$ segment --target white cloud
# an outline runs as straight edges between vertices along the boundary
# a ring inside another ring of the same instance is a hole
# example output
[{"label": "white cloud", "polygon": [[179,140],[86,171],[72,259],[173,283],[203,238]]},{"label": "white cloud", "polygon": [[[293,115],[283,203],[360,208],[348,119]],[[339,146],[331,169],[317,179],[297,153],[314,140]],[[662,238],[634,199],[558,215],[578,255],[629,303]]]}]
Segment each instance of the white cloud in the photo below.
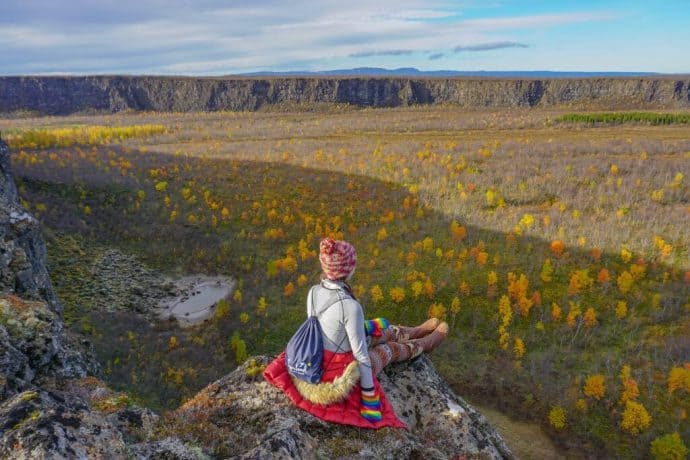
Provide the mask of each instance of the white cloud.
[{"label": "white cloud", "polygon": [[482,43],[471,45],[462,45],[456,46],[453,50],[455,53],[468,51],[473,52],[486,51],[507,48],[528,48],[529,46],[525,44],[517,42],[503,41],[498,42],[492,42]]},{"label": "white cloud", "polygon": [[522,44],[510,36],[512,32],[527,28],[543,28],[570,23],[607,19],[607,14],[591,13],[549,14],[500,18],[464,19],[452,0],[377,0],[351,0],[348,4],[299,0],[288,3],[276,0],[259,2],[240,1],[231,3],[218,0],[191,2],[184,0],[120,0],[55,2],[51,0],[4,0],[6,13],[0,19],[0,46],[10,59],[0,72],[9,73],[93,72],[106,73],[185,73],[206,74],[289,68],[299,65],[313,67],[327,60],[350,60],[355,67],[360,59],[430,53],[436,59],[458,47],[468,50],[518,47]]}]

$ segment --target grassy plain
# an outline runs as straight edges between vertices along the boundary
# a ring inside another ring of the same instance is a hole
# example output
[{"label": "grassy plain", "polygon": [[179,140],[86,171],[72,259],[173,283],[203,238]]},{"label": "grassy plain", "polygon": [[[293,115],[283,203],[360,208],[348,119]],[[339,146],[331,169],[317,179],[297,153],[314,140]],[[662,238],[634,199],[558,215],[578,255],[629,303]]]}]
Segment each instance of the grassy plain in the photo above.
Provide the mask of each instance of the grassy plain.
[{"label": "grassy plain", "polygon": [[[16,136],[27,130],[64,128],[150,125],[136,136],[119,139],[102,132],[91,145],[17,150],[13,162],[23,200],[47,227],[52,276],[66,307],[66,321],[93,342],[112,384],[159,408],[173,407],[230,369],[248,353],[278,353],[303,317],[305,292],[318,278],[318,240],[327,234],[352,241],[358,249],[359,267],[353,285],[369,316],[387,316],[400,323],[414,323],[432,315],[445,318],[452,324],[452,336],[433,357],[440,370],[458,391],[514,416],[539,422],[557,443],[573,452],[604,453],[621,457],[648,457],[653,440],[682,453],[673,433],[690,446],[690,190],[690,133],[687,125],[599,124],[556,122],[567,110],[461,110],[450,108],[363,109],[317,107],[304,111],[268,111],[252,113],[136,114],[0,120],[0,129]],[[95,311],[80,284],[94,258],[107,247],[118,247],[167,274],[202,273],[236,276],[241,286],[233,302],[202,327],[183,331],[172,324],[153,324],[132,314]]]}]

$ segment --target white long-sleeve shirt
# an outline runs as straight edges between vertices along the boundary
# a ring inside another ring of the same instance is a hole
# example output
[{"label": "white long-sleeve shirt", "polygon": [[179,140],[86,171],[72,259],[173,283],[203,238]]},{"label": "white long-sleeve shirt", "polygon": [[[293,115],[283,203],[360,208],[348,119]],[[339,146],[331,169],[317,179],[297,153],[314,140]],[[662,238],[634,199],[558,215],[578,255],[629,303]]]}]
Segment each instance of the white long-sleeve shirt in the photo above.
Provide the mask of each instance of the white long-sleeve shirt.
[{"label": "white long-sleeve shirt", "polygon": [[363,388],[372,388],[374,385],[364,325],[364,316],[362,306],[348,294],[342,282],[325,279],[318,285],[313,286],[307,297],[307,314],[312,315],[312,295],[314,304],[314,312],[320,323],[325,348],[334,352],[343,352],[352,351],[353,355],[359,366],[360,374],[360,383]]}]

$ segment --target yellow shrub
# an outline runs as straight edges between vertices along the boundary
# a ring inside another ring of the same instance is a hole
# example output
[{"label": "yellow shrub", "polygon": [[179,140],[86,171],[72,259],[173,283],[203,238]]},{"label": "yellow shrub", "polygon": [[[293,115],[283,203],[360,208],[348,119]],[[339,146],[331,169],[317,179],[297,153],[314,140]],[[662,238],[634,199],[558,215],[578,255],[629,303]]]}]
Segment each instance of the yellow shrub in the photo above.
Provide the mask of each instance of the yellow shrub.
[{"label": "yellow shrub", "polygon": [[552,303],[551,315],[554,322],[557,322],[561,320],[562,316],[562,310],[558,304],[554,302],[555,303]]},{"label": "yellow shrub", "polygon": [[552,407],[548,415],[549,421],[554,428],[558,430],[562,430],[566,425],[566,414],[565,409],[557,405]]},{"label": "yellow shrub", "polygon": [[519,337],[515,337],[513,351],[516,358],[519,359],[524,356],[525,352],[526,352],[526,348],[523,341]]},{"label": "yellow shrub", "polygon": [[583,391],[586,396],[592,397],[599,400],[604,396],[605,392],[605,378],[602,374],[597,374],[591,376],[586,379],[585,384]]},{"label": "yellow shrub", "polygon": [[227,316],[230,310],[230,308],[229,304],[226,299],[222,299],[217,303],[216,308],[214,314],[214,318],[219,319],[223,318]]},{"label": "yellow shrub", "polygon": [[620,319],[624,319],[627,314],[627,305],[626,301],[618,301],[615,310],[616,316]]},{"label": "yellow shrub", "polygon": [[451,232],[453,240],[458,241],[463,240],[466,236],[467,233],[465,227],[459,224],[454,220],[451,223]]},{"label": "yellow shrub", "polygon": [[392,300],[397,303],[401,303],[405,298],[405,289],[401,287],[395,287],[390,289],[389,293]]},{"label": "yellow shrub", "polygon": [[432,303],[428,311],[428,316],[429,318],[436,317],[434,318],[444,319],[446,314],[446,309],[442,303]]},{"label": "yellow shrub", "polygon": [[651,417],[644,406],[640,403],[632,401],[627,401],[620,424],[621,428],[625,431],[631,434],[636,435],[647,429],[651,423]]},{"label": "yellow shrub", "polygon": [[456,314],[460,311],[461,305],[460,299],[457,297],[453,297],[453,298],[451,302],[451,313]]},{"label": "yellow shrub", "polygon": [[673,394],[677,390],[684,390],[690,394],[690,367],[686,363],[686,367],[673,367],[669,372],[667,381],[668,393]]},{"label": "yellow shrub", "polygon": [[619,376],[621,380],[623,386],[623,390],[621,396],[620,403],[623,404],[629,401],[635,400],[639,395],[639,390],[637,382],[631,376],[631,369],[629,365],[624,365]]},{"label": "yellow shrub", "polygon": [[620,291],[623,295],[630,291],[634,283],[633,277],[628,271],[624,271],[617,279],[617,283]]},{"label": "yellow shrub", "polygon": [[370,293],[372,297],[372,300],[377,303],[383,300],[384,298],[383,293],[379,285],[375,285],[370,289]]},{"label": "yellow shrub", "polygon": [[578,399],[575,405],[576,409],[582,412],[585,412],[587,409],[587,403],[585,399],[579,398],[581,399]]}]

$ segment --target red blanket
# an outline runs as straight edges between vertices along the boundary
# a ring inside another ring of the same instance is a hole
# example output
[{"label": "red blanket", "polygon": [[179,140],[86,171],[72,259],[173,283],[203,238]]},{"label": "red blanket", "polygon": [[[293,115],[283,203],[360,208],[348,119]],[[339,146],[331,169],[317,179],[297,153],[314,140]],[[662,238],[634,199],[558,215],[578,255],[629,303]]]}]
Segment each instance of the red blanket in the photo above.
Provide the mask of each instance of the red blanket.
[{"label": "red blanket", "polygon": [[[296,406],[325,421],[350,425],[365,428],[378,429],[386,426],[404,428],[408,428],[397,416],[393,408],[383,392],[377,379],[374,376],[374,384],[381,396],[381,407],[382,419],[377,422],[368,421],[360,415],[361,388],[358,383],[350,392],[348,398],[343,401],[325,406],[317,405],[303,398],[293,384],[285,363],[285,357],[284,352],[268,365],[263,374],[265,380],[283,391]],[[343,353],[334,353],[324,349],[324,366],[328,365],[322,377],[322,381],[331,382],[340,375],[347,366],[354,358],[351,352]]]}]

